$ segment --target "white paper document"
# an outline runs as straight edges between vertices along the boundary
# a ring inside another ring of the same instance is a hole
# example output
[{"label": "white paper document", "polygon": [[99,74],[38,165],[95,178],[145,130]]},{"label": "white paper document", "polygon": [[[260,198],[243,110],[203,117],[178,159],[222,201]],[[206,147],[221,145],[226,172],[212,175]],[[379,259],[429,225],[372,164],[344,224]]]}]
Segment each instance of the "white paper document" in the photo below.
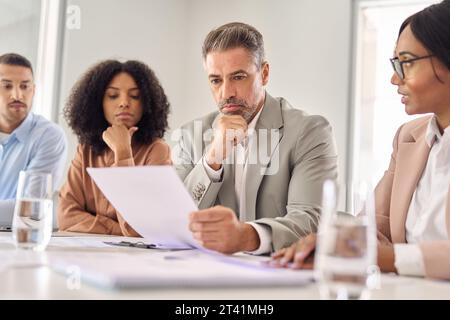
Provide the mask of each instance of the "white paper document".
[{"label": "white paper document", "polygon": [[[133,248],[119,253],[115,252],[71,252],[49,251],[49,260],[52,268],[63,273],[76,268],[79,272],[82,280],[102,287],[121,288],[155,287],[264,286],[294,286],[309,283],[313,277],[311,272],[295,271],[284,269],[274,269],[265,267],[254,256],[251,260],[245,255],[226,256],[215,252],[208,252],[203,248],[196,250],[173,251]],[[159,247],[174,248],[199,247],[188,228],[188,216],[190,212],[199,210],[172,166],[147,166],[139,167],[89,168],[88,172],[105,196],[129,224],[143,237],[142,242],[146,244],[155,244]],[[113,238],[110,242],[123,242],[123,238]],[[53,245],[65,244],[63,240],[53,241]],[[68,245],[78,246],[79,240]],[[99,245],[95,243],[90,246]]]},{"label": "white paper document", "polygon": [[62,273],[73,272],[75,267],[82,281],[101,287],[121,289],[122,288],[185,287],[227,287],[292,286],[298,286],[310,283],[313,278],[312,271],[304,271],[284,269],[276,269],[265,267],[260,263],[247,264],[235,263],[227,263],[199,250],[166,252],[151,250],[146,253],[144,249],[137,254],[129,253],[119,255],[111,253],[103,253],[51,254],[50,261],[53,269]]},{"label": "white paper document", "polygon": [[88,168],[88,172],[99,188],[114,207],[131,226],[143,237],[145,242],[168,248],[198,247],[188,227],[188,216],[190,212],[198,210],[193,200],[172,166],[138,166],[134,167]]}]

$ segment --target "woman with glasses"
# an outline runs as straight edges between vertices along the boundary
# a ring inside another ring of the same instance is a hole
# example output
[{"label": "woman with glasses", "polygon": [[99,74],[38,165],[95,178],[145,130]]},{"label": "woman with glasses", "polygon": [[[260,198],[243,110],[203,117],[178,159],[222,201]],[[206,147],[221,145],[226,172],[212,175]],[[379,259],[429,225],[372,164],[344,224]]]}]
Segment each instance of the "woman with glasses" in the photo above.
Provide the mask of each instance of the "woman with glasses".
[{"label": "woman with glasses", "polygon": [[58,212],[58,221],[60,230],[77,232],[133,236],[139,236],[136,232],[123,218],[108,201],[92,180],[85,169],[89,167],[119,167],[143,165],[162,165],[171,164],[169,147],[162,139],[166,129],[169,106],[166,96],[158,80],[152,70],[146,65],[137,61],[120,62],[115,60],[108,60],[99,63],[88,70],[75,85],[65,108],[65,117],[69,125],[77,136],[79,141],[76,155],[69,169],[67,181],[60,192]]},{"label": "woman with glasses", "polygon": [[[391,83],[396,86],[407,114],[431,114],[403,124],[398,130],[394,138],[392,155],[390,165],[375,190],[378,237],[378,263],[382,271],[389,272],[394,271],[402,275],[423,276],[437,278],[450,279],[450,128],[450,0],[445,0],[438,4],[430,6],[406,19],[401,25],[392,63],[394,70]],[[285,266],[293,260],[293,268],[311,268],[317,235],[313,234],[274,254],[272,264],[276,266]]]}]

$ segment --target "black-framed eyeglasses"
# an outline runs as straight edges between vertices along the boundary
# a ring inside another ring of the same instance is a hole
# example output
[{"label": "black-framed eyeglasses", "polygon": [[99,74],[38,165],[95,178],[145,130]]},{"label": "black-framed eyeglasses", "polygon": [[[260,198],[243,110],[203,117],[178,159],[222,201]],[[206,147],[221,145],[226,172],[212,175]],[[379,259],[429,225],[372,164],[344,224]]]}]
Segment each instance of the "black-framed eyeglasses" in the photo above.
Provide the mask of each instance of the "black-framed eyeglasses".
[{"label": "black-framed eyeglasses", "polygon": [[424,56],[420,57],[417,57],[410,59],[400,61],[398,57],[392,58],[391,57],[390,61],[394,70],[401,80],[405,79],[405,75],[404,71],[403,66],[404,63],[408,63],[427,58],[434,56],[435,55],[431,54],[429,55]]}]

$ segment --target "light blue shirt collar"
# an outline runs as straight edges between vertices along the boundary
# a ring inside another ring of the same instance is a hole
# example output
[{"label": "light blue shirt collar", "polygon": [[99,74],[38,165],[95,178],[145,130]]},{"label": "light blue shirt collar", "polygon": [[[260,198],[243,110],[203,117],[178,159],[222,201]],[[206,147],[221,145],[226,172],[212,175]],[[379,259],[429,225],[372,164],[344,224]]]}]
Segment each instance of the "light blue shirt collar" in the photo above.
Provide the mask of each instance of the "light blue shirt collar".
[{"label": "light blue shirt collar", "polygon": [[2,142],[7,140],[8,138],[9,140],[10,134],[5,134],[7,133],[0,132],[0,144],[2,144]]},{"label": "light blue shirt collar", "polygon": [[30,111],[27,116],[23,121],[11,134],[9,139],[7,139],[6,144],[10,139],[14,137],[20,142],[22,142],[26,140],[32,128],[34,118],[34,114]]}]

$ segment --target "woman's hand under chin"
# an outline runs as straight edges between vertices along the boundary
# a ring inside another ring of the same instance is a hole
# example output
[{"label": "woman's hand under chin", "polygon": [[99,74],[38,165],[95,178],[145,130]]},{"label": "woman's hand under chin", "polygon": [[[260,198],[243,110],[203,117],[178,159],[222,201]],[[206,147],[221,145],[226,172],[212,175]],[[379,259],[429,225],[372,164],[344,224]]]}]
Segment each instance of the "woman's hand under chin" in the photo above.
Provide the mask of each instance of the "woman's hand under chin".
[{"label": "woman's hand under chin", "polygon": [[113,124],[104,131],[102,135],[103,140],[114,153],[116,163],[120,160],[127,159],[132,157],[132,150],[131,145],[132,137],[139,127],[132,127],[128,128],[122,124]]}]

